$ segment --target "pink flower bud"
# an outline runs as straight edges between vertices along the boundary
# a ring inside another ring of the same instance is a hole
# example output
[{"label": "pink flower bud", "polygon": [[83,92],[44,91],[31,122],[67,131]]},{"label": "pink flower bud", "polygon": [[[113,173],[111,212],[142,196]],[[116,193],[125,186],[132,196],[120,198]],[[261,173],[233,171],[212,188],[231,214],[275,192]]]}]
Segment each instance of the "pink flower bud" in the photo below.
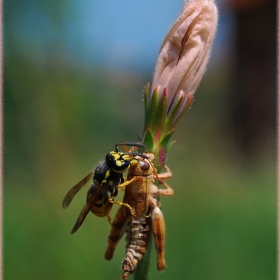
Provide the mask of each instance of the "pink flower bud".
[{"label": "pink flower bud", "polygon": [[180,91],[184,93],[184,100],[180,109],[179,115],[184,110],[188,103],[189,98],[193,95],[200,82],[205,71],[209,56],[217,25],[217,9],[214,0],[189,0],[185,5],[182,13],[176,21],[166,36],[162,44],[155,70],[152,86],[150,93],[150,98],[157,85],[162,89],[167,87],[168,95],[168,101],[169,111],[171,110],[172,104],[176,104],[178,98],[181,98]]}]

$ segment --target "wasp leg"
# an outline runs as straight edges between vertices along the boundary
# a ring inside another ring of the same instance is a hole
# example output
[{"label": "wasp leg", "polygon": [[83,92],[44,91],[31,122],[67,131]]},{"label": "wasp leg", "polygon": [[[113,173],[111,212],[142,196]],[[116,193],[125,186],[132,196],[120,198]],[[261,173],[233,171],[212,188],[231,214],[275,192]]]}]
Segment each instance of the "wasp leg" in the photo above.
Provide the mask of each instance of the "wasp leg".
[{"label": "wasp leg", "polygon": [[111,260],[113,256],[114,252],[115,249],[119,241],[124,233],[125,232],[126,226],[129,220],[129,213],[126,206],[121,206],[118,210],[112,225],[108,239],[108,245],[104,256],[106,260]]},{"label": "wasp leg", "polygon": [[127,181],[125,181],[125,182],[118,185],[118,189],[124,190],[123,189],[124,187],[128,185],[137,180],[143,180],[143,178],[139,177],[133,177],[131,180]]},{"label": "wasp leg", "polygon": [[151,214],[152,226],[154,236],[154,240],[156,249],[157,259],[157,269],[160,271],[164,270],[166,265],[165,264],[164,252],[165,246],[165,224],[163,215],[159,207],[155,207],[155,208]]},{"label": "wasp leg", "polygon": [[125,206],[128,208],[129,208],[130,212],[132,216],[135,216],[134,210],[132,208],[129,204],[121,202],[122,201],[115,201],[111,198],[109,198],[109,202],[113,204]]}]

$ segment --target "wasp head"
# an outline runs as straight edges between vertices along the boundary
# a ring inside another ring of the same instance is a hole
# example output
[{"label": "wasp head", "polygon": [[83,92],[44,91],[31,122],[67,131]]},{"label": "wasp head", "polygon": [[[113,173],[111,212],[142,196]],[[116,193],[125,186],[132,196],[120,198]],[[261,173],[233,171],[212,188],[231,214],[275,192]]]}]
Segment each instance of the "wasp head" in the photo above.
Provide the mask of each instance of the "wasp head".
[{"label": "wasp head", "polygon": [[130,155],[126,154],[122,152],[110,151],[106,156],[106,162],[111,169],[117,173],[122,173],[126,171],[129,167],[131,163],[133,160]]}]

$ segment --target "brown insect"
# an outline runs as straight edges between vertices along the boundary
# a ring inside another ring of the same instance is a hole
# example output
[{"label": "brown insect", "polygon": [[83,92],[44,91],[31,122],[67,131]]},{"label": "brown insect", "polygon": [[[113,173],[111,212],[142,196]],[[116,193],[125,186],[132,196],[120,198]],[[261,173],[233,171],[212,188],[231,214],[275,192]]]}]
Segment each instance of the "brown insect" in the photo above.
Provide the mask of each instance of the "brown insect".
[{"label": "brown insect", "polygon": [[[125,192],[123,202],[129,205],[133,209],[134,215],[131,215],[129,209],[122,205],[118,210],[114,219],[108,240],[108,246],[105,255],[105,259],[111,260],[115,249],[124,232],[127,231],[126,243],[126,254],[122,264],[123,272],[122,279],[127,279],[128,276],[134,272],[138,262],[142,257],[146,251],[151,230],[153,231],[157,257],[157,269],[161,271],[165,269],[164,247],[165,247],[165,224],[163,214],[158,206],[157,199],[157,195],[172,196],[174,191],[162,180],[171,178],[172,174],[167,166],[165,166],[166,173],[157,174],[157,173],[151,161],[155,157],[149,153],[143,153],[149,158],[147,159],[135,156],[139,163],[129,167],[127,181],[120,185],[125,188]],[[154,183],[156,178],[160,184],[164,185],[167,189],[159,189]]]}]

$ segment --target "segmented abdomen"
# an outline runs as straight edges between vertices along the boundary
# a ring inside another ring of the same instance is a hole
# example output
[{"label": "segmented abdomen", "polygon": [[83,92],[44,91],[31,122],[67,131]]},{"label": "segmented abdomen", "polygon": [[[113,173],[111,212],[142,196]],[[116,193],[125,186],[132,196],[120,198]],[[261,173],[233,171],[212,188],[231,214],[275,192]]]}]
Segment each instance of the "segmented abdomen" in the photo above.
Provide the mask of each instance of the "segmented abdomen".
[{"label": "segmented abdomen", "polygon": [[101,184],[99,187],[93,184],[92,185],[88,191],[87,196],[87,203],[91,203],[91,205],[90,209],[92,213],[99,217],[103,217],[107,216],[111,209],[113,204],[109,202],[108,190],[105,184]]},{"label": "segmented abdomen", "polygon": [[138,262],[142,257],[146,251],[149,240],[150,230],[151,228],[150,223],[150,219],[145,217],[141,217],[141,218],[134,220],[128,225],[127,229],[127,233],[126,242],[127,242],[126,249],[126,254],[124,259],[122,263],[123,272],[122,279],[125,280],[133,272],[136,267]]}]

